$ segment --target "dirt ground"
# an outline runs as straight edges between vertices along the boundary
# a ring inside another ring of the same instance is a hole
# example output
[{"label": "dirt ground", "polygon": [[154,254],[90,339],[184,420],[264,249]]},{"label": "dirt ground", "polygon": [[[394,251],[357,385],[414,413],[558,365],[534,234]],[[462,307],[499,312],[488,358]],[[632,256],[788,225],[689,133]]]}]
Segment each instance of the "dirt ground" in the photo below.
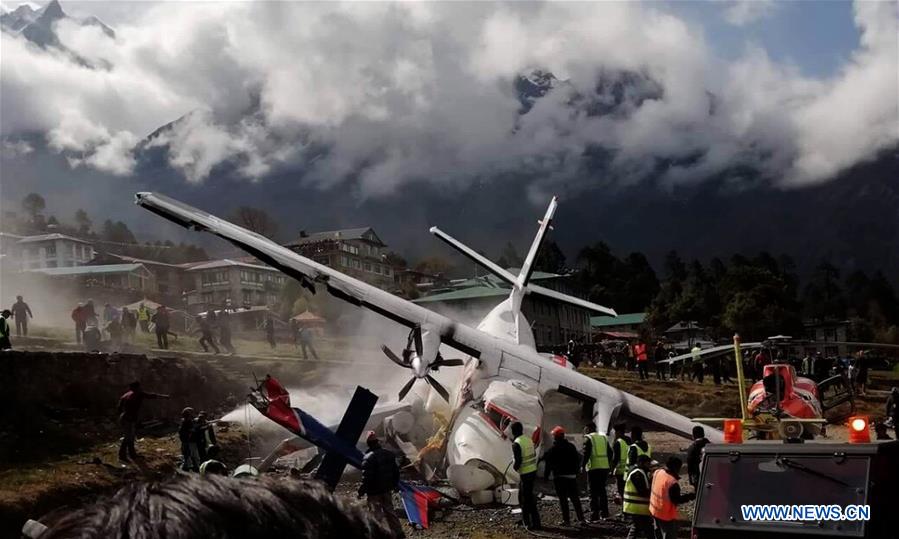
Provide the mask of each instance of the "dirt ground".
[{"label": "dirt ground", "polygon": [[[179,451],[174,420],[153,422],[141,430],[138,449],[144,455],[140,462],[123,467],[116,460],[118,439],[111,413],[104,416],[85,408],[81,411],[90,416],[82,419],[106,426],[92,431],[97,443],[44,448],[30,460],[25,456],[14,462],[0,462],[0,537],[14,536],[24,519],[83,505],[102,495],[112,494],[123,484],[137,480],[154,480],[176,473]],[[611,519],[582,528],[561,526],[561,513],[551,485],[541,481],[537,490],[544,496],[539,505],[545,530],[538,534],[530,533],[517,526],[518,517],[512,508],[496,504],[484,507],[457,505],[437,510],[431,516],[431,527],[427,530],[406,529],[408,535],[418,537],[458,538],[529,537],[625,537],[626,524],[615,518],[621,508],[613,502],[615,487],[609,484]],[[146,350],[147,343],[139,342],[138,347],[151,358],[176,358],[200,365],[202,373],[212,369],[231,383],[245,384],[250,372],[271,372],[277,376],[292,377],[314,388],[326,383],[325,373],[329,364],[348,363],[338,343],[322,343],[319,348],[320,361],[302,362],[302,372],[296,368],[297,361],[292,347],[281,347],[273,353],[257,343],[237,343],[243,355],[231,357],[198,353],[194,340],[184,340],[171,351]],[[650,380],[647,384],[640,382],[635,373],[605,369],[583,369],[585,374],[688,416],[736,417],[740,414],[736,385],[714,387],[708,379],[703,386],[687,382]],[[261,455],[273,446],[273,441],[247,435],[242,429],[232,426],[219,432],[224,461],[233,468],[244,461],[248,455]],[[868,397],[859,400],[859,411],[878,417],[882,412],[887,389],[896,383],[892,375],[874,372]],[[15,348],[44,351],[70,350],[76,347],[57,331],[47,330],[27,340],[14,340]],[[658,460],[683,451],[688,441],[666,433],[646,433]],[[358,477],[349,473],[337,493],[355,499]],[[845,427],[830,426],[826,440],[840,441],[846,438]],[[384,365],[361,363],[356,368],[361,379],[370,370],[380,369]],[[581,485],[582,502],[585,512],[589,510],[586,485]],[[78,415],[80,408],[74,407],[66,413]],[[683,507],[685,516],[689,516],[692,506]]]}]

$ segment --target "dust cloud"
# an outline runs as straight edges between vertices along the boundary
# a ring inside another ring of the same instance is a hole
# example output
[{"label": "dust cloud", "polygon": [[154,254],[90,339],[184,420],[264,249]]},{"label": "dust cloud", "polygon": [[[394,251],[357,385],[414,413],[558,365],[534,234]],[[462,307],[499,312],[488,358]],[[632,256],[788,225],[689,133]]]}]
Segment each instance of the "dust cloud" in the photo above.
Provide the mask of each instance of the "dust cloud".
[{"label": "dust cloud", "polygon": [[[22,295],[24,300],[29,306],[34,316],[29,324],[45,327],[67,328],[74,327],[70,315],[78,302],[84,302],[92,298],[78,296],[68,282],[59,282],[45,276],[17,272],[7,266],[12,263],[3,260],[0,264],[0,308],[9,308],[16,300],[16,295]],[[96,304],[99,298],[93,298]]]}]

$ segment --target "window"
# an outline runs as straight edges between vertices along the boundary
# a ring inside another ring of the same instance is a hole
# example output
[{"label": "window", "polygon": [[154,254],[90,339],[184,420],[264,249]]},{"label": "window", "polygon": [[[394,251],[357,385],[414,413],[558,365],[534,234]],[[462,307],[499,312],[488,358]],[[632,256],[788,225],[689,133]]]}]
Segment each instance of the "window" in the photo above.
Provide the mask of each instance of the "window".
[{"label": "window", "polygon": [[371,264],[366,262],[366,263],[363,264],[363,269],[368,272],[372,272],[373,271],[372,266]]},{"label": "window", "polygon": [[205,303],[212,303],[213,301],[213,293],[211,292],[204,292],[201,294],[202,302]]},{"label": "window", "polygon": [[360,269],[361,265],[360,261],[357,259],[352,259],[351,261],[353,269]]},{"label": "window", "polygon": [[52,243],[50,244],[49,244],[45,247],[46,257],[50,258],[51,257],[55,257],[56,255],[56,245]]},{"label": "window", "polygon": [[388,276],[388,277],[392,275],[393,272],[391,268],[387,267],[385,267],[385,270],[384,275]]},{"label": "window", "polygon": [[212,286],[220,284],[226,284],[229,282],[228,273],[225,271],[207,271],[201,273],[201,282],[202,286]]},{"label": "window", "polygon": [[340,243],[340,250],[352,254],[357,255],[359,254],[359,250],[358,246],[353,245],[346,243]]},{"label": "window", "polygon": [[242,302],[245,304],[251,304],[252,302],[252,290],[244,289],[242,291]]}]

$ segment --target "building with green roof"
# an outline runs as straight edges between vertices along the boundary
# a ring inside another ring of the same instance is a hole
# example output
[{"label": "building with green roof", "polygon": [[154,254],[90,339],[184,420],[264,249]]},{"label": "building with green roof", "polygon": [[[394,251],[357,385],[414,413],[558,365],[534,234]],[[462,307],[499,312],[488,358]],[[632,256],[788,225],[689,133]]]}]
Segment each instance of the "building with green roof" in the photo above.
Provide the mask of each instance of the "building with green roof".
[{"label": "building with green roof", "polygon": [[644,312],[634,313],[620,314],[616,317],[608,316],[595,316],[591,317],[590,322],[593,334],[595,338],[608,338],[633,339],[638,337],[641,327],[645,322],[648,314]]}]

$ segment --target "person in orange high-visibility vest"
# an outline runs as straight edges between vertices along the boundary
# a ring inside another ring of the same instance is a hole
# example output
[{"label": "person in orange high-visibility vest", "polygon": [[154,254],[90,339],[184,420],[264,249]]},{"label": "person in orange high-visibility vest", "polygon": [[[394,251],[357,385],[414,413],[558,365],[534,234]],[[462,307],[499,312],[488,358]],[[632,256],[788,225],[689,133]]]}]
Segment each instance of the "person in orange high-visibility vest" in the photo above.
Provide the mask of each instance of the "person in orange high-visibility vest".
[{"label": "person in orange high-visibility vest", "polygon": [[634,353],[639,374],[641,380],[645,380],[649,379],[648,368],[648,356],[646,343],[638,342],[634,347]]},{"label": "person in orange high-visibility vest", "polygon": [[650,499],[650,513],[654,520],[657,532],[656,536],[660,539],[676,539],[678,534],[678,513],[677,506],[695,499],[695,493],[681,494],[680,487],[678,483],[679,473],[683,464],[679,457],[671,457],[667,460],[665,468],[657,470],[653,475]]}]

